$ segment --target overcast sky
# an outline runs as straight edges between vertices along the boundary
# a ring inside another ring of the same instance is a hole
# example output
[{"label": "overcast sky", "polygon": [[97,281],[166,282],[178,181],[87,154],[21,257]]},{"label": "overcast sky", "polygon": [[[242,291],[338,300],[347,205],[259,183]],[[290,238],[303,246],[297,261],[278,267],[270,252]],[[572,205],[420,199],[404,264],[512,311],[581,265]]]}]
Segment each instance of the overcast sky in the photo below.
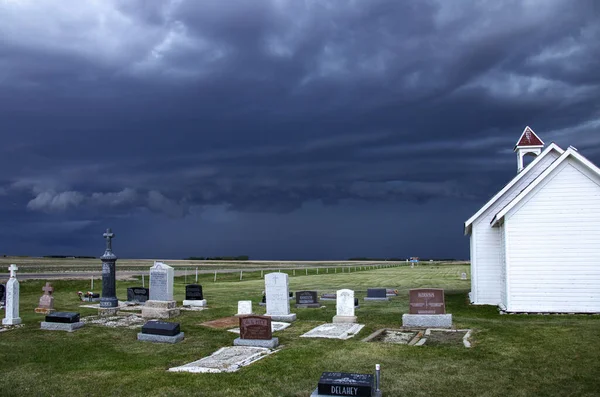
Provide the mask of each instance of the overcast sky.
[{"label": "overcast sky", "polygon": [[547,143],[553,141],[565,148],[572,145],[596,164],[600,164],[600,3],[596,1],[535,1],[259,0],[175,0],[171,1],[119,0],[0,0],[0,255],[101,255],[104,249],[103,230],[111,226],[115,232],[114,251],[119,257],[180,258],[191,256],[246,255],[256,259],[343,259],[356,256],[385,257],[411,256],[469,258],[469,241],[463,234],[463,223],[516,174],[516,156],[511,150],[527,124]]}]

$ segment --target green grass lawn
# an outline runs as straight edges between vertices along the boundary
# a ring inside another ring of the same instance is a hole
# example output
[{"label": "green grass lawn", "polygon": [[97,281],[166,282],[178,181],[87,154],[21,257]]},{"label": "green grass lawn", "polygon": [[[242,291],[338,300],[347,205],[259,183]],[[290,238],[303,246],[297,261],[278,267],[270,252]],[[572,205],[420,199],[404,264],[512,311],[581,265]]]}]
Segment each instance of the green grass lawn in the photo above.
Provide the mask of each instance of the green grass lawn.
[{"label": "green grass lawn", "polygon": [[[236,314],[238,300],[253,300],[255,312],[264,313],[264,308],[257,305],[265,286],[259,276],[241,282],[232,277],[214,283],[208,274],[200,278],[210,309],[200,312],[183,312],[177,319],[186,335],[184,342],[173,345],[137,342],[137,330],[117,329],[88,325],[74,333],[41,331],[38,323],[44,318],[33,311],[42,292],[43,281],[21,281],[21,315],[26,327],[0,333],[0,396],[26,395],[41,396],[308,396],[315,387],[322,371],[334,371],[372,373],[377,362],[382,365],[382,383],[385,396],[569,396],[598,395],[600,391],[600,316],[579,315],[575,316],[499,315],[496,307],[468,305],[469,282],[460,280],[460,273],[469,269],[463,265],[426,265],[413,268],[406,266],[366,271],[289,277],[291,290],[317,289],[321,292],[331,292],[341,288],[354,289],[362,307],[356,311],[360,323],[366,325],[359,335],[346,341],[298,338],[302,334],[324,322],[330,322],[335,313],[335,302],[324,302],[326,309],[292,309],[299,319],[292,326],[277,333],[283,350],[234,373],[224,374],[168,373],[166,369],[202,358],[225,346],[231,346],[236,335],[225,330],[211,329],[198,325],[202,322]],[[401,315],[408,311],[408,289],[417,287],[440,287],[446,290],[447,312],[453,313],[455,327],[474,329],[472,349],[450,346],[424,346],[420,347],[360,342],[365,336],[382,327],[394,328],[401,325]],[[96,310],[79,308],[75,292],[89,290],[89,280],[75,281],[55,281],[55,308],[64,311],[80,311],[82,316],[96,314]],[[398,289],[401,295],[388,302],[363,302],[366,288],[379,286]],[[118,298],[125,299],[127,287],[141,284],[137,282],[118,282]],[[176,298],[180,303],[184,296],[184,279],[180,277],[176,279]]]}]

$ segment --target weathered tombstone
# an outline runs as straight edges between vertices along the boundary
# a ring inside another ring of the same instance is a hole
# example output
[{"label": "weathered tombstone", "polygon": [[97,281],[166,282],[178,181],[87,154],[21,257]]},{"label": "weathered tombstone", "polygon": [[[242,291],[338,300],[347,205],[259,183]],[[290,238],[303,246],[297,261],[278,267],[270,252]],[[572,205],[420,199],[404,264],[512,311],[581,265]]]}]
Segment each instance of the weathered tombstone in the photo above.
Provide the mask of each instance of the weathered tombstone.
[{"label": "weathered tombstone", "polygon": [[104,253],[100,258],[102,262],[102,296],[100,299],[99,315],[115,315],[118,311],[118,300],[116,296],[116,271],[115,269],[117,257],[112,251],[112,244],[111,239],[115,237],[110,228],[109,227],[103,235],[106,240],[106,248]]},{"label": "weathered tombstone", "polygon": [[141,287],[129,287],[131,288],[127,288],[127,301],[129,302],[138,303],[142,303],[146,302],[149,298],[149,288]]},{"label": "weathered tombstone", "polygon": [[290,312],[288,275],[285,273],[280,273],[270,273],[265,276],[266,313],[266,315],[271,317],[275,321],[281,321],[290,322],[296,320],[296,314]]},{"label": "weathered tombstone", "polygon": [[50,283],[46,281],[46,285],[41,289],[45,292],[40,299],[38,306],[35,310],[36,313],[49,314],[54,312],[54,298],[52,295],[54,290]]},{"label": "weathered tombstone", "polygon": [[234,346],[247,346],[269,348],[273,348],[278,346],[278,338],[272,336],[272,332],[271,317],[267,316],[244,316],[239,318],[240,336],[234,340]]},{"label": "weathered tombstone", "polygon": [[318,300],[317,295],[317,291],[296,291],[296,303],[295,308],[320,308],[321,306]]},{"label": "weathered tombstone", "polygon": [[160,262],[156,262],[150,269],[150,284],[149,300],[146,301],[142,309],[142,317],[147,318],[171,318],[179,315],[180,311],[176,306],[176,301],[173,300],[173,287],[174,271],[172,267]]},{"label": "weathered tombstone", "polygon": [[80,314],[75,312],[55,312],[45,316],[45,321],[41,323],[41,329],[46,330],[58,330],[63,331],[72,332],[84,326],[84,323],[80,321]]},{"label": "weathered tombstone", "polygon": [[365,301],[389,301],[389,299],[387,296],[386,289],[384,288],[369,288],[367,291],[367,297],[364,298]]},{"label": "weathered tombstone", "polygon": [[408,327],[427,327],[448,328],[452,326],[452,315],[445,312],[444,289],[422,288],[420,289],[411,289],[409,292],[409,314],[404,314],[402,318],[403,326]]},{"label": "weathered tombstone", "polygon": [[461,272],[461,280],[467,280],[467,273],[463,272],[462,274]]},{"label": "weathered tombstone", "polygon": [[6,296],[5,313],[5,317],[2,321],[2,325],[15,325],[20,324],[22,320],[19,316],[19,283],[16,277],[16,272],[19,268],[14,264],[9,265],[10,277],[6,285]]},{"label": "weathered tombstone", "polygon": [[252,315],[252,301],[250,300],[247,300],[243,301],[238,301],[238,313],[235,315],[238,316]]},{"label": "weathered tombstone", "polygon": [[146,341],[162,343],[177,343],[184,339],[184,333],[180,331],[180,323],[157,321],[149,321],[142,326],[141,332],[137,334],[137,339],[141,341]]},{"label": "weathered tombstone", "polygon": [[386,289],[386,296],[390,297],[397,296],[398,294],[398,290],[392,289]]},{"label": "weathered tombstone", "polygon": [[374,382],[373,375],[367,374],[344,373],[336,372],[323,372],[318,383],[318,387],[311,395],[311,397],[326,396],[354,396],[371,397],[375,395]]},{"label": "weathered tombstone", "polygon": [[354,291],[347,289],[337,290],[336,311],[336,316],[333,317],[333,323],[355,323],[357,319],[354,313],[355,302],[354,299]]},{"label": "weathered tombstone", "polygon": [[183,302],[183,306],[194,306],[201,307],[206,306],[206,301],[203,296],[202,286],[198,284],[190,284],[186,286],[186,297]]}]

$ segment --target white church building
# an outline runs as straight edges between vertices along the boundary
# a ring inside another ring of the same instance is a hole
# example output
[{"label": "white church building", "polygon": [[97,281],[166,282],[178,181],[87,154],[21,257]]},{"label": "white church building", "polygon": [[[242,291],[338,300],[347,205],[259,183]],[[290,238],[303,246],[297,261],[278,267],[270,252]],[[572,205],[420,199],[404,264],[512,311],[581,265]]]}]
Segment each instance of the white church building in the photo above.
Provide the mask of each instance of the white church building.
[{"label": "white church building", "polygon": [[[547,145],[527,126],[515,146],[518,167],[516,176],[465,223],[464,234],[470,236],[471,279],[470,301],[474,304],[496,305],[508,312],[600,312],[600,169],[571,147],[565,150],[553,143]],[[536,158],[524,167],[524,155],[532,155]]]}]

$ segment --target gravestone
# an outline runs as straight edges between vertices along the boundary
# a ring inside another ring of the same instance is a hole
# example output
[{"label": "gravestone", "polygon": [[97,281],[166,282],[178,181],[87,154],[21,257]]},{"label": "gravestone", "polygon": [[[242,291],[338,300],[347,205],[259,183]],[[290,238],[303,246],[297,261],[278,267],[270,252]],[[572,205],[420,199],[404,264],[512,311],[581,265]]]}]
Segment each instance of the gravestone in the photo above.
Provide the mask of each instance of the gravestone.
[{"label": "gravestone", "polygon": [[0,284],[0,307],[3,307],[5,303],[6,295],[6,287],[4,284]]},{"label": "gravestone", "polygon": [[138,303],[142,303],[146,302],[149,298],[149,288],[141,287],[129,287],[131,288],[127,288],[127,301],[130,302]]},{"label": "gravestone", "polygon": [[357,319],[354,313],[355,301],[354,294],[353,290],[346,289],[342,289],[337,291],[336,309],[336,316],[333,317],[333,323],[355,323]]},{"label": "gravestone", "polygon": [[234,340],[234,346],[247,346],[269,348],[274,348],[278,346],[278,338],[272,336],[272,332],[271,317],[267,316],[244,316],[239,318],[240,336]]},{"label": "gravestone", "polygon": [[354,305],[355,309],[358,308],[360,308],[359,303],[359,302],[358,298],[354,298]]},{"label": "gravestone", "polygon": [[56,330],[63,331],[72,332],[84,326],[84,323],[80,321],[80,314],[75,312],[55,312],[45,316],[45,321],[41,323],[41,329],[46,330]]},{"label": "gravestone", "polygon": [[374,380],[373,375],[369,374],[344,373],[338,372],[323,372],[319,380],[317,389],[311,394],[311,397],[330,396],[348,396],[371,397],[373,396],[375,391],[374,386]]},{"label": "gravestone", "polygon": [[238,316],[252,315],[252,302],[251,300],[248,300],[244,301],[238,301],[238,313],[235,315]]},{"label": "gravestone", "polygon": [[46,285],[41,289],[45,292],[40,299],[38,306],[35,310],[36,313],[48,314],[54,312],[54,298],[52,295],[54,290],[50,283],[46,281]]},{"label": "gravestone", "polygon": [[106,240],[106,248],[104,253],[100,258],[102,262],[102,296],[100,299],[99,315],[115,315],[118,311],[118,300],[116,296],[116,269],[115,269],[117,257],[112,251],[112,243],[111,241],[114,235],[109,227],[103,235]]},{"label": "gravestone", "polygon": [[171,318],[179,315],[181,310],[176,307],[176,301],[173,300],[173,287],[174,271],[172,267],[160,262],[156,262],[150,269],[150,280],[149,284],[150,288],[149,295],[150,300],[146,301],[142,309],[142,317],[147,318],[161,318],[159,319]]},{"label": "gravestone", "polygon": [[322,307],[318,301],[317,295],[317,291],[296,291],[296,303],[295,308],[317,308]]},{"label": "gravestone", "polygon": [[461,280],[467,280],[467,273],[463,272],[462,274],[461,272]]},{"label": "gravestone", "polygon": [[385,288],[369,288],[367,291],[367,297],[364,298],[365,301],[389,301],[389,299],[387,296],[387,292]]},{"label": "gravestone", "polygon": [[16,277],[16,273],[19,268],[14,264],[9,265],[10,277],[6,285],[5,317],[2,321],[2,325],[15,325],[20,324],[22,320],[19,316],[19,283]]},{"label": "gravestone", "polygon": [[142,326],[141,332],[137,334],[137,339],[141,341],[146,341],[162,343],[177,343],[184,339],[184,333],[180,331],[180,323],[157,321],[149,321]]},{"label": "gravestone", "polygon": [[262,298],[260,303],[259,301],[259,306],[266,306],[266,296],[263,290],[263,293]]},{"label": "gravestone", "polygon": [[397,296],[398,294],[398,290],[392,289],[386,289],[386,296],[390,297]]},{"label": "gravestone", "polygon": [[266,315],[271,317],[275,321],[281,321],[290,322],[296,320],[296,314],[290,313],[289,294],[289,286],[288,275],[285,273],[280,273],[270,273],[265,276],[266,313]]},{"label": "gravestone", "polygon": [[450,328],[452,325],[452,314],[446,314],[445,308],[444,293],[444,289],[423,288],[419,289],[411,289],[409,292],[409,314],[403,314],[402,321],[404,327]]},{"label": "gravestone", "polygon": [[202,286],[198,284],[190,284],[186,286],[186,297],[183,302],[183,306],[194,306],[201,307],[206,306],[206,301],[203,296]]},{"label": "gravestone", "polygon": [[320,299],[323,300],[330,300],[332,301],[337,299],[337,294],[333,293],[324,293],[326,294],[322,294]]}]

